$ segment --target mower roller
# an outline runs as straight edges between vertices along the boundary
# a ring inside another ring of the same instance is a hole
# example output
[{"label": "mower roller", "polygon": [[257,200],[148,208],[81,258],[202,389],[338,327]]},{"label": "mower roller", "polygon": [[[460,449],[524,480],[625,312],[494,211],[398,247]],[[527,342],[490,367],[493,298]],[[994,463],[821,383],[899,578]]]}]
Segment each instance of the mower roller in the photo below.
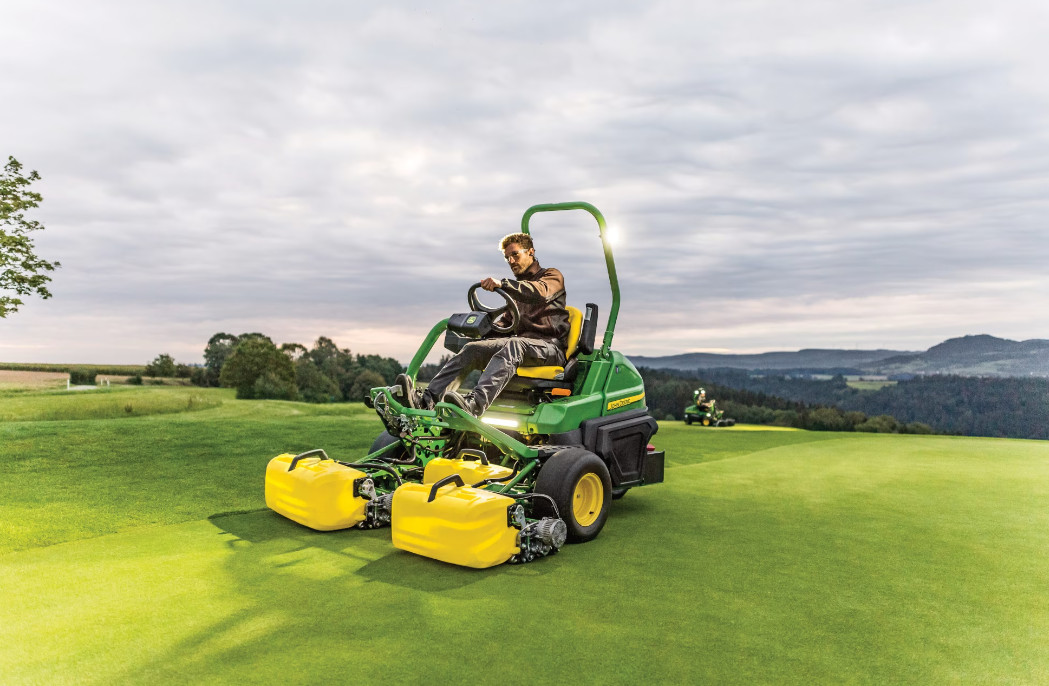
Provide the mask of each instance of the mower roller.
[{"label": "mower roller", "polygon": [[[620,301],[618,282],[604,218],[592,204],[573,202],[536,205],[524,212],[520,230],[527,235],[531,216],[541,212],[584,210],[597,220],[612,293],[611,305],[602,344],[595,347],[598,307],[589,302],[583,311],[569,306],[570,329],[566,366],[521,367],[489,409],[479,419],[453,404],[438,402],[432,410],[414,409],[396,388],[374,387],[365,402],[376,411],[385,427],[366,456],[352,463],[334,460],[321,450],[272,458],[266,472],[266,503],[272,510],[316,530],[391,526],[394,547],[457,565],[484,568],[508,562],[528,562],[556,552],[566,542],[589,542],[604,526],[612,499],[620,497],[630,488],[663,482],[664,454],[648,443],[659,427],[647,411],[643,380],[629,360],[611,347]],[[455,314],[433,326],[405,372],[413,380],[439,338],[452,353],[490,333],[514,335],[521,319],[514,299],[498,288],[506,303],[494,308],[479,302],[476,283],[467,292],[471,312]]]}]

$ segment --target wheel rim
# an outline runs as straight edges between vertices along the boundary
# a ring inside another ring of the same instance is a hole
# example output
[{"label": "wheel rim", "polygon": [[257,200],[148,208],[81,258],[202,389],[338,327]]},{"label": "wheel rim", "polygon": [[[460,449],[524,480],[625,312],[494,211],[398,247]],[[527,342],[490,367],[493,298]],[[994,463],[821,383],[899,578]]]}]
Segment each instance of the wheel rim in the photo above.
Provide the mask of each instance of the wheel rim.
[{"label": "wheel rim", "polygon": [[573,495],[573,514],[576,521],[580,526],[589,526],[597,520],[603,505],[604,495],[602,482],[598,475],[591,472],[582,476],[576,485]]}]

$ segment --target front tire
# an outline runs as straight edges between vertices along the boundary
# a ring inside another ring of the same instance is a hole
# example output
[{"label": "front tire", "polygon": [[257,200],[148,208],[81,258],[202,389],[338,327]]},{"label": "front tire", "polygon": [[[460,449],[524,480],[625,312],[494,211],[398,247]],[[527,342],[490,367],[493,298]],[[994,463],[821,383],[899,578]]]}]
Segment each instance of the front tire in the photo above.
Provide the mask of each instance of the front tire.
[{"label": "front tire", "polygon": [[[378,450],[394,443],[400,443],[400,438],[390,435],[388,432],[384,431],[375,438],[368,454],[376,452]],[[396,459],[397,460],[402,460],[407,458],[407,453],[403,445],[386,452],[383,457]]]},{"label": "front tire", "polygon": [[693,420],[691,415],[686,415],[684,419],[686,425],[691,425]]},{"label": "front tire", "polygon": [[[583,448],[569,448],[557,452],[546,461],[537,478],[535,492],[550,496],[557,505],[558,512],[567,525],[569,542],[583,542],[591,540],[599,534],[607,519],[612,493],[611,482],[607,467],[602,459],[595,454]],[[549,511],[548,516],[554,516],[545,500],[537,500],[537,511]]]}]

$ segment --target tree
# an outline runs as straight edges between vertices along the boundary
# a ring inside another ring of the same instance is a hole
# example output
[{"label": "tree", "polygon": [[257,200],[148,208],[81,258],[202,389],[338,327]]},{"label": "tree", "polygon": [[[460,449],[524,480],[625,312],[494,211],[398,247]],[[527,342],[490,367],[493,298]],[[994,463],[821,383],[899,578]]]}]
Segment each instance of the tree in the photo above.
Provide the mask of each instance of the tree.
[{"label": "tree", "polygon": [[911,422],[903,426],[900,433],[911,434],[932,434],[936,432],[927,424],[920,422]]},{"label": "tree", "polygon": [[306,347],[298,343],[282,343],[279,349],[290,358],[293,362],[297,362],[302,356],[308,352]]},{"label": "tree", "polygon": [[335,343],[330,338],[322,336],[316,340],[313,348],[306,355],[325,374],[338,381],[339,374],[352,366],[353,360],[348,349],[339,349]]},{"label": "tree", "polygon": [[322,373],[318,367],[307,357],[302,357],[295,364],[296,385],[302,398],[308,402],[322,403],[342,401],[343,396],[338,385],[333,379]]},{"label": "tree", "polygon": [[202,385],[209,386],[218,386],[220,382],[220,376],[223,365],[226,359],[240,340],[236,335],[221,332],[213,335],[209,340],[204,351],[205,371]]},{"label": "tree", "polygon": [[329,338],[323,336],[318,338],[313,347],[302,359],[311,361],[322,374],[332,380],[338,388],[338,394],[339,398],[347,397],[360,370],[355,363],[349,349],[341,349]]},{"label": "tree", "polygon": [[172,356],[168,354],[160,354],[150,363],[146,365],[145,374],[150,377],[159,377],[170,378],[176,376],[176,365]]},{"label": "tree", "polygon": [[295,388],[295,374],[292,361],[275,346],[268,337],[251,335],[245,335],[237,344],[229,354],[221,368],[220,381],[222,386],[237,388],[237,398],[274,397],[284,399],[295,399],[297,392]]},{"label": "tree", "polygon": [[450,354],[441,355],[441,357],[437,363],[427,363],[422,365],[418,371],[416,381],[430,381],[451,358]]},{"label": "tree", "polygon": [[849,429],[841,411],[834,408],[827,408],[819,407],[808,413],[807,417],[806,428],[819,431],[844,431]]},{"label": "tree", "polygon": [[[27,176],[22,173],[23,165],[11,155],[0,176],[0,319],[16,311],[24,302],[18,297],[35,293],[45,300],[52,296],[46,285],[52,278],[46,274],[60,266],[60,262],[49,262],[38,257],[34,252],[34,244],[28,233],[44,229],[41,222],[25,218],[25,211],[38,207],[43,197],[39,194],[28,189],[31,183],[41,179],[37,171],[31,171]],[[12,291],[15,295],[2,295],[3,291]]]},{"label": "tree", "polygon": [[856,425],[856,430],[861,432],[882,433],[897,433],[900,427],[896,419],[889,415],[883,414],[868,418],[866,421]]},{"label": "tree", "polygon": [[288,380],[274,370],[267,370],[256,380],[253,386],[253,397],[260,399],[298,400],[298,393],[294,382]]},{"label": "tree", "polygon": [[393,383],[397,375],[405,371],[405,368],[396,359],[377,355],[364,355],[358,354],[356,357],[356,365],[362,370],[369,370],[375,372],[383,379],[384,383],[374,385],[389,385]]},{"label": "tree", "polygon": [[346,395],[348,401],[362,401],[368,395],[370,390],[375,387],[386,385],[384,378],[377,372],[369,369],[365,369],[358,374],[350,390]]}]

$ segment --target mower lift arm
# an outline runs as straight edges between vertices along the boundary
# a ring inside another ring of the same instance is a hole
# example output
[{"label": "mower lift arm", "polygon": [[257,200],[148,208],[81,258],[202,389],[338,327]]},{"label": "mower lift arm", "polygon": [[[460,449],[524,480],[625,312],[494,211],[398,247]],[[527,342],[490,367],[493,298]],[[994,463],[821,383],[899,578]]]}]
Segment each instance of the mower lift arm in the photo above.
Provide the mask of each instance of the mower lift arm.
[{"label": "mower lift arm", "polygon": [[417,377],[417,373],[439,337],[447,328],[449,319],[445,318],[437,323],[430,331],[408,366],[406,373],[414,382]]}]

